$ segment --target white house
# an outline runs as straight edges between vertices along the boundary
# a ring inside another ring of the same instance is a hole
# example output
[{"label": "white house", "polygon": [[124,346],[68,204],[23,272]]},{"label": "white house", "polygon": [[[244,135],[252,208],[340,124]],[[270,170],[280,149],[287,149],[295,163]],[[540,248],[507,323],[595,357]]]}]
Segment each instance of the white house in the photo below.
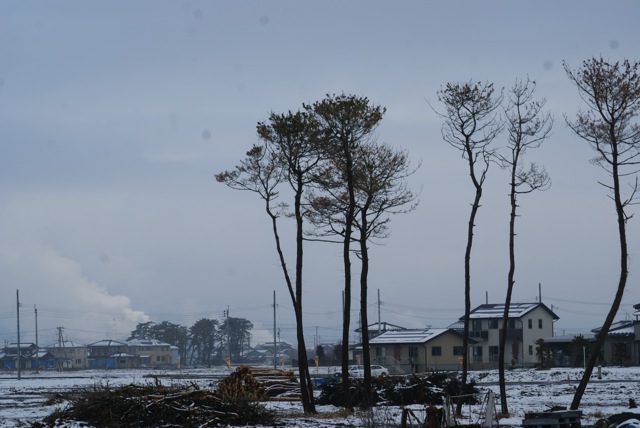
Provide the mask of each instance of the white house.
[{"label": "white house", "polygon": [[[543,303],[512,303],[509,307],[506,336],[504,363],[519,366],[535,366],[538,362],[538,357],[536,353],[536,340],[553,337],[553,322],[560,318]],[[497,367],[499,354],[499,339],[502,328],[502,321],[505,304],[483,304],[472,310],[470,314],[470,338],[477,342],[470,348],[470,368],[475,369]],[[464,316],[454,326],[460,330]]]}]

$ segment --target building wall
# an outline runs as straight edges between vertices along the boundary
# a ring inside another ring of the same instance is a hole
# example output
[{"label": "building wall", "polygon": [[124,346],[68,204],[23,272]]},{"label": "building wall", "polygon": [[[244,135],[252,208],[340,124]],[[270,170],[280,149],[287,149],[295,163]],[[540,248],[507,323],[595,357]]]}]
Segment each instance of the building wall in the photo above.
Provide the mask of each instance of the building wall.
[{"label": "building wall", "polygon": [[379,364],[388,368],[391,374],[405,374],[413,372],[423,372],[433,370],[457,370],[460,366],[460,356],[454,353],[454,347],[462,348],[462,337],[451,332],[446,332],[425,343],[370,345],[371,360],[372,364]]},{"label": "building wall", "polygon": [[172,356],[170,344],[165,344],[163,345],[140,345],[130,346],[129,353],[141,356],[148,356],[149,358],[144,363],[154,367],[159,366],[167,366],[175,363]]},{"label": "building wall", "polygon": [[538,307],[522,318],[523,330],[523,345],[524,355],[522,361],[527,365],[536,365],[539,360],[536,351],[536,341],[542,339],[553,336],[553,318],[549,313],[541,307]]},{"label": "building wall", "polygon": [[[553,319],[550,313],[541,307],[537,307],[521,318],[508,319],[508,334],[505,346],[504,362],[509,366],[535,366],[538,362],[535,342],[539,339],[553,336]],[[497,318],[471,320],[471,338],[478,342],[470,347],[469,352],[470,367],[472,370],[497,368],[498,364],[500,337],[500,332],[502,328],[502,318]]]},{"label": "building wall", "polygon": [[84,369],[88,368],[87,355],[87,347],[52,347],[47,349],[54,357],[54,366],[59,370],[65,370],[69,369],[73,370]]}]

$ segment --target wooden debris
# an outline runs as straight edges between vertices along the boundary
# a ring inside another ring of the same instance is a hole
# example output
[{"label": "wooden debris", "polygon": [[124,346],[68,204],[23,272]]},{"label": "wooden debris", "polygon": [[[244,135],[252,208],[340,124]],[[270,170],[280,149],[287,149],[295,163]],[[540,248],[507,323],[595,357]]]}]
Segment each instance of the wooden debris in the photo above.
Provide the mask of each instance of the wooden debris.
[{"label": "wooden debris", "polygon": [[249,385],[244,389],[232,389],[238,384],[231,381],[223,392],[200,389],[196,384],[180,387],[167,387],[159,385],[129,385],[113,388],[106,386],[97,386],[79,393],[69,398],[69,404],[66,408],[57,410],[45,418],[42,423],[33,424],[34,427],[56,427],[72,421],[82,422],[97,428],[106,427],[120,427],[124,428],[135,427],[213,427],[233,425],[272,425],[275,420],[275,414],[264,407],[255,397],[260,394],[231,395],[229,391],[248,391]]}]

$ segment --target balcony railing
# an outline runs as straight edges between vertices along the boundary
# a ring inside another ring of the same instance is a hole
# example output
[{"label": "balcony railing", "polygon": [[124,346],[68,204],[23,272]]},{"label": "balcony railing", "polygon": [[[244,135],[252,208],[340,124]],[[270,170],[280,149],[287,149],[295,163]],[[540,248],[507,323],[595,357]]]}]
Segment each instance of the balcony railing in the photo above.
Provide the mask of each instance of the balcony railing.
[{"label": "balcony railing", "polygon": [[488,339],[488,334],[489,334],[488,330],[483,330],[479,331],[470,331],[469,336],[470,334],[470,338],[477,339]]}]

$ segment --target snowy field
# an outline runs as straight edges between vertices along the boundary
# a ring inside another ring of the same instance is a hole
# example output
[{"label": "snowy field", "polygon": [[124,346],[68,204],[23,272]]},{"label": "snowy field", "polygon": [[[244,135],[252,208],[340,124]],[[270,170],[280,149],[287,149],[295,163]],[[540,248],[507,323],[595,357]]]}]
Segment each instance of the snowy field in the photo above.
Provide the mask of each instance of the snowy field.
[{"label": "snowy field", "polygon": [[[57,405],[45,405],[46,400],[60,392],[97,385],[115,386],[133,383],[156,383],[149,375],[156,375],[163,384],[172,385],[195,382],[205,388],[230,372],[226,367],[183,371],[116,370],[100,371],[94,370],[75,372],[43,372],[37,375],[27,371],[19,381],[14,373],[0,373],[0,428],[23,427],[48,415]],[[525,413],[545,411],[554,406],[570,406],[574,391],[583,371],[579,369],[555,369],[545,370],[517,369],[507,372],[507,391],[510,416],[499,420],[501,426],[521,426]],[[602,379],[598,379],[596,370],[582,400],[582,426],[591,426],[599,419],[625,412],[637,412],[640,420],[640,409],[629,409],[629,398],[640,403],[640,367],[624,368],[602,368]],[[318,406],[319,417],[299,417],[302,408],[299,403],[280,402],[265,404],[275,409],[286,426],[298,427],[335,426],[347,424],[351,426],[389,426],[400,422],[401,409],[394,407],[377,407],[373,415],[360,413],[344,416],[339,409],[329,406]],[[483,395],[490,390],[498,393],[498,371],[480,371],[470,373]],[[465,419],[461,423],[477,422],[483,409],[481,405],[465,406],[463,412]],[[412,410],[419,417],[425,417],[422,406],[413,406]],[[499,401],[496,406],[499,411]]]}]

